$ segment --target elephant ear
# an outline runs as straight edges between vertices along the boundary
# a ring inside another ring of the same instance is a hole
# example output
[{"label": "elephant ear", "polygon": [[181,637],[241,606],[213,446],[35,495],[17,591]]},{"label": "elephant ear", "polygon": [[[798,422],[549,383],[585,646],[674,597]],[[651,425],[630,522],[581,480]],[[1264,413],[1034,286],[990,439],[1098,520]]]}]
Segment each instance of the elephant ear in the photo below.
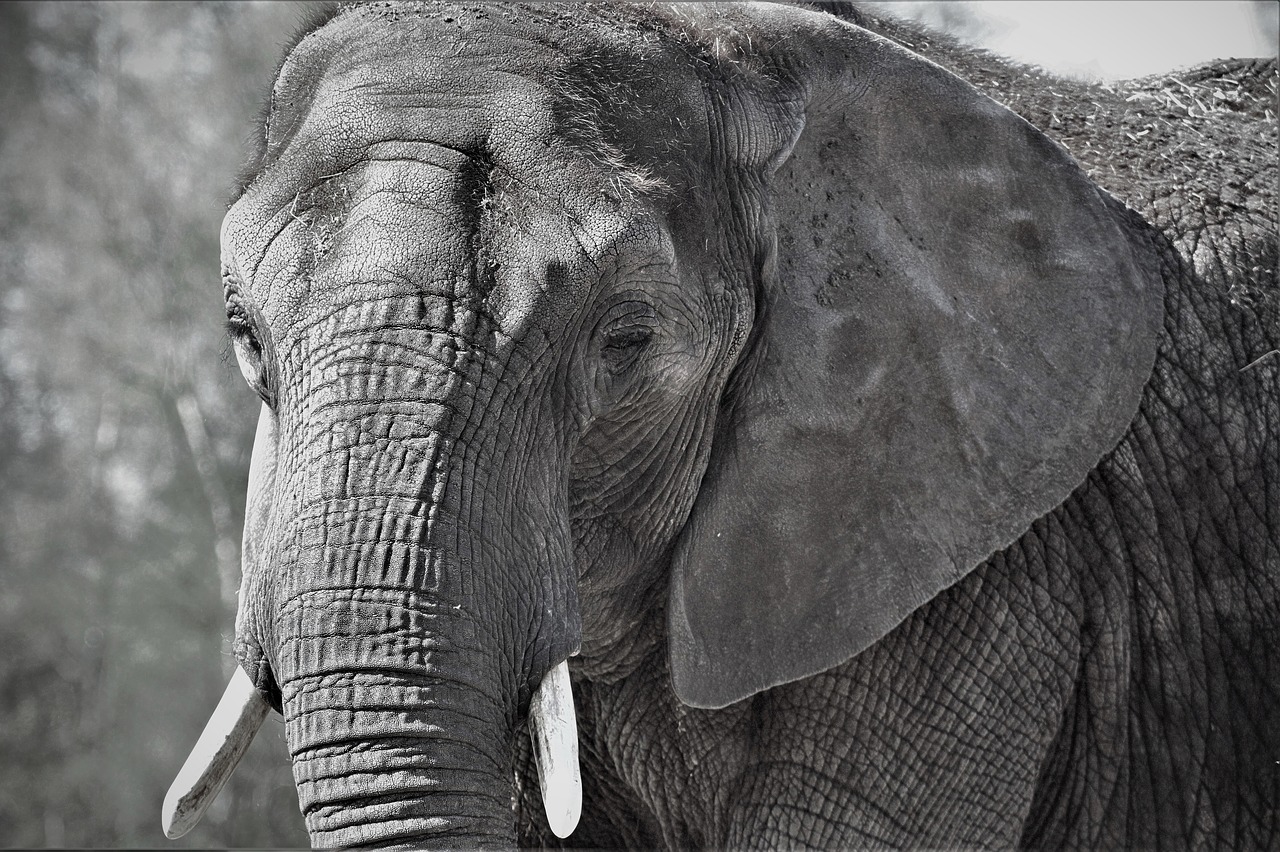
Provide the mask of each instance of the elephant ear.
[{"label": "elephant ear", "polygon": [[670,660],[676,693],[687,705],[714,708],[837,665],[878,641],[915,610],[1020,536],[1035,519],[1060,504],[1126,431],[1153,363],[1164,295],[1156,268],[1127,228],[1123,209],[1091,183],[1069,156],[1023,120],[939,67],[865,30],[813,13],[771,9],[752,42],[786,46],[766,67],[789,68],[760,99],[789,118],[737,123],[774,133],[775,156],[765,170],[763,243],[776,246],[763,271],[755,341],[726,393],[706,476],[674,556],[669,614]]}]

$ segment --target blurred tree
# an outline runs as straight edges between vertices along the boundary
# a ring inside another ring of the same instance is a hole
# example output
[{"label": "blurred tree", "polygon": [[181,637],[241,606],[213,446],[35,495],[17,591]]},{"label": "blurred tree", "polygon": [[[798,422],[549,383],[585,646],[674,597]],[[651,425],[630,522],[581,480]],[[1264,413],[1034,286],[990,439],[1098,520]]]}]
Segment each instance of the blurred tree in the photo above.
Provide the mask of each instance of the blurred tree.
[{"label": "blurred tree", "polygon": [[1273,0],[1253,0],[1252,7],[1258,31],[1269,48],[1270,55],[1275,55],[1280,52],[1280,4]]},{"label": "blurred tree", "polygon": [[[254,110],[299,11],[283,4],[5,4],[0,9],[0,276],[0,649],[0,846],[149,846],[166,844],[159,826],[160,800],[215,703],[233,663],[230,657],[244,484],[257,404],[230,362],[223,333],[217,230]],[[266,726],[230,786],[184,845],[307,844],[278,723]]]}]

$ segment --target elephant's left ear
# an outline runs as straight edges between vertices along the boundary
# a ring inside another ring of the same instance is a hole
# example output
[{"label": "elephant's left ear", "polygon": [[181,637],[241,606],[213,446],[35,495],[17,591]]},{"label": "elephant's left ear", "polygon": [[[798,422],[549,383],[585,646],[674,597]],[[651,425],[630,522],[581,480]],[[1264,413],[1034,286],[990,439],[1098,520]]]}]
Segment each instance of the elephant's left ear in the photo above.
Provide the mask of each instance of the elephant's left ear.
[{"label": "elephant's left ear", "polygon": [[824,15],[760,4],[754,22],[734,21],[734,32],[757,45],[778,45],[762,67],[759,101],[772,120],[737,121],[737,133],[773,133],[777,138],[736,146],[737,151],[775,151],[763,170],[763,243],[776,246],[765,266],[754,340],[725,400],[707,473],[675,557],[669,615],[671,664],[676,692],[689,705],[714,708],[839,664],[865,649],[1064,500],[1127,430],[1153,363],[1164,296],[1156,267],[1122,207],[1092,184],[1066,153],[1017,116],[942,69],[882,38]]}]

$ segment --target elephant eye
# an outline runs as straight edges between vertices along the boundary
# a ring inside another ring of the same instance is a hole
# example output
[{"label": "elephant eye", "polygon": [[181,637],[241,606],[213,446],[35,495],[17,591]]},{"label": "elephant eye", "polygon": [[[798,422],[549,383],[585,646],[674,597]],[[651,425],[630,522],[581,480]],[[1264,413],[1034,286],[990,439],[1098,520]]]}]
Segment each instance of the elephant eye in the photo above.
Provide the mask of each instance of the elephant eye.
[{"label": "elephant eye", "polygon": [[629,324],[624,326],[616,327],[605,333],[602,351],[602,355],[611,372],[616,374],[625,372],[630,369],[639,357],[649,345],[654,336],[653,326],[646,324]]},{"label": "elephant eye", "polygon": [[605,347],[606,351],[617,352],[623,352],[642,348],[648,344],[653,336],[653,328],[646,326],[634,326],[630,327],[612,330],[606,337]]},{"label": "elephant eye", "polygon": [[231,340],[242,375],[250,386],[268,406],[274,407],[276,400],[273,366],[262,345],[258,331],[258,321],[237,292],[229,292],[227,296],[226,330]]},{"label": "elephant eye", "polygon": [[246,314],[237,306],[227,305],[226,331],[233,343],[243,339],[253,337],[252,323]]}]

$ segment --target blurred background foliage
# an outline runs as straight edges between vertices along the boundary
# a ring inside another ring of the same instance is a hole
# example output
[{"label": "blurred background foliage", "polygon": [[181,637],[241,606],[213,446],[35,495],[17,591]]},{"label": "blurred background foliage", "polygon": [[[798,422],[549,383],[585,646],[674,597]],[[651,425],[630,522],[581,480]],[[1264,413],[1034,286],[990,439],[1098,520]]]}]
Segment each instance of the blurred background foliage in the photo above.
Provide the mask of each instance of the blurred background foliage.
[{"label": "blurred background foliage", "polygon": [[[271,716],[239,770],[199,826],[179,842],[166,841],[160,830],[160,804],[229,676],[245,480],[258,403],[241,379],[223,333],[218,253],[218,227],[260,103],[283,46],[305,12],[297,3],[0,3],[0,847],[307,846],[278,716]],[[901,10],[976,42],[993,28],[971,3],[915,3]]]},{"label": "blurred background foliage", "polygon": [[162,797],[215,704],[229,675],[245,479],[258,403],[241,378],[223,334],[218,229],[257,109],[282,48],[302,14],[292,4],[5,3],[0,11],[0,846],[307,846],[278,715],[263,729],[247,759],[199,827],[176,845],[164,839],[159,823]]}]

